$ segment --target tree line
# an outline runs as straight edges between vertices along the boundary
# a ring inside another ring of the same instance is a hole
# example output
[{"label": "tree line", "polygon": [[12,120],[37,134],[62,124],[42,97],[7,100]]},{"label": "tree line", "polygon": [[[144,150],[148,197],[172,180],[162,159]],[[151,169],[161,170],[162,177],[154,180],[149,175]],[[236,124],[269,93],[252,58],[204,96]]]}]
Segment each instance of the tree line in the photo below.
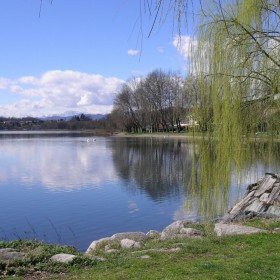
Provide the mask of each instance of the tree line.
[{"label": "tree line", "polygon": [[18,118],[11,117],[13,118],[0,117],[0,130],[97,130],[101,134],[106,134],[114,132],[118,129],[114,123],[110,119],[110,115],[106,115],[102,118],[98,119],[92,119],[84,114],[80,114],[72,117],[68,120],[62,118],[58,119],[48,120],[43,120],[39,118],[30,117]]},{"label": "tree line", "polygon": [[165,131],[180,132],[185,128],[187,122],[191,127],[190,120],[192,117],[192,111],[195,106],[199,104],[199,93],[195,78],[191,76],[184,78],[177,72],[158,70],[154,70],[143,78],[133,78],[124,83],[120,90],[117,94],[114,101],[114,108],[112,114],[117,121],[121,124],[126,131],[131,132],[154,132]]},{"label": "tree line", "polygon": [[[197,11],[200,20],[191,23],[199,30],[192,38],[197,42],[189,47],[192,53],[189,57],[188,69],[189,75],[185,79],[176,73],[155,70],[142,79],[134,79],[127,81],[118,94],[115,100],[113,113],[127,131],[182,131],[182,123],[191,119],[197,124],[196,129],[209,132],[214,139],[221,139],[220,144],[227,150],[240,150],[240,146],[254,134],[260,132],[267,132],[272,137],[280,132],[280,59],[280,4],[278,0],[234,0],[230,1],[208,0],[202,0]],[[164,18],[173,12],[174,22],[178,28],[178,35],[182,36],[181,27],[191,21],[190,14],[194,12],[192,1],[186,0],[179,1],[143,0],[142,4],[146,7],[145,11],[155,18],[152,22],[164,25]],[[156,25],[152,24],[149,36]]]}]

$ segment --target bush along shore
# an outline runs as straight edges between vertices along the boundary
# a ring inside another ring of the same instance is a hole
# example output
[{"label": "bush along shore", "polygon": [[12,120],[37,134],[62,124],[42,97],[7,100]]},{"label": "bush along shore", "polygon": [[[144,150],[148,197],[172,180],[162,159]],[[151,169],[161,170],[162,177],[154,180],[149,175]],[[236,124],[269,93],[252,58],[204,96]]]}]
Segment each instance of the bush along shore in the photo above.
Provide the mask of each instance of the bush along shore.
[{"label": "bush along shore", "polygon": [[119,233],[92,242],[84,254],[78,252],[73,248],[68,246],[48,245],[40,242],[20,240],[8,242],[0,242],[0,278],[11,279],[148,279],[280,279],[280,269],[279,265],[280,257],[280,178],[274,174],[267,173],[264,178],[249,186],[244,198],[230,210],[228,215],[216,223],[195,223],[188,221],[176,221],[160,232],[152,230],[147,233],[139,232],[131,232]]}]

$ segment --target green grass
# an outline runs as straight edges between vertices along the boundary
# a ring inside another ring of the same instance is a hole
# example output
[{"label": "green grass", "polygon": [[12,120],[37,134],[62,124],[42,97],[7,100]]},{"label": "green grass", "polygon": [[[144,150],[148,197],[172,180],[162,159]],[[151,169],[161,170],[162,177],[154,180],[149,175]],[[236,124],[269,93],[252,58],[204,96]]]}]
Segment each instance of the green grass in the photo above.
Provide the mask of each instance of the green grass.
[{"label": "green grass", "polygon": [[259,228],[267,230],[273,230],[277,228],[280,228],[280,220],[261,219],[255,218],[253,219],[242,222],[243,225],[245,225]]},{"label": "green grass", "polygon": [[[217,237],[212,233],[213,225],[208,224],[196,226],[204,232],[205,237],[198,239],[184,239],[160,241],[156,240],[149,240],[139,249],[121,249],[115,253],[107,254],[100,250],[94,254],[106,258],[103,262],[90,259],[76,252],[73,248],[64,246],[48,245],[38,242],[26,241],[0,242],[0,248],[9,247],[28,252],[28,256],[25,260],[8,263],[0,262],[0,270],[9,267],[9,275],[3,279],[25,279],[24,274],[38,272],[46,273],[48,279],[110,279],[114,280],[123,279],[203,279],[215,279],[235,280],[252,279],[280,279],[280,234],[268,233],[260,233],[253,235],[242,235]],[[69,264],[50,263],[49,259],[53,254],[62,253],[76,253],[80,256]],[[261,220],[256,219],[243,223],[271,230],[280,226],[280,220]],[[178,252],[134,252],[138,250],[146,250],[158,248],[178,248],[182,249]],[[147,254],[151,258],[143,259],[139,258]]]},{"label": "green grass", "polygon": [[247,236],[234,236],[218,238],[216,237],[208,237],[201,239],[177,240],[153,244],[148,244],[147,247],[152,247],[156,246],[163,247],[181,247],[181,251],[176,253],[142,253],[142,255],[149,255],[150,259],[139,259],[140,254],[131,254],[130,251],[122,251],[118,254],[112,255],[108,257],[106,262],[96,264],[94,268],[83,271],[76,271],[72,276],[68,275],[67,279],[75,279],[75,274],[80,279],[185,279],[280,279],[280,235],[276,234],[262,234]]},{"label": "green grass", "polygon": [[[25,252],[27,255],[23,259],[11,261],[0,261],[0,278],[6,276],[5,279],[22,279],[20,276],[44,272],[44,274],[53,274],[64,273],[68,272],[75,267],[76,269],[80,269],[88,266],[92,266],[97,262],[87,258],[75,250],[73,247],[47,244],[40,242],[24,240],[15,240],[17,241],[5,242],[0,242],[0,249],[5,248],[10,248],[15,249],[18,251]],[[53,255],[63,253],[74,254],[78,257],[73,261],[71,265],[50,261],[50,259]],[[15,278],[14,276],[18,276],[20,278]]]}]

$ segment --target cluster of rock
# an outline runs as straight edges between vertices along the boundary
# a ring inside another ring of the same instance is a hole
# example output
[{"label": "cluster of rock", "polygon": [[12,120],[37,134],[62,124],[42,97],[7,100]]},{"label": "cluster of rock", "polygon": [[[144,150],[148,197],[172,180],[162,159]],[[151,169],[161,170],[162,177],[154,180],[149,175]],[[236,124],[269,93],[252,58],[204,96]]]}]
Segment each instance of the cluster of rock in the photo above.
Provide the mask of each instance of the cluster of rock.
[{"label": "cluster of rock", "polygon": [[[162,232],[151,230],[147,233],[141,232],[131,232],[117,233],[110,237],[106,237],[92,242],[87,250],[86,249],[85,255],[100,261],[105,261],[105,259],[94,255],[98,250],[102,250],[106,253],[112,253],[116,252],[120,249],[128,249],[133,248],[139,252],[145,253],[152,252],[170,253],[174,252],[178,252],[181,248],[168,248],[150,249],[139,251],[144,244],[146,240],[154,239],[158,239],[163,240],[175,238],[199,238],[203,236],[203,232],[190,226],[194,223],[187,221],[176,221],[170,225],[165,228]],[[13,261],[17,260],[22,259],[26,257],[27,253],[18,251],[9,247],[4,249],[0,249],[0,261]],[[57,254],[51,257],[50,261],[60,262],[65,263],[69,263],[75,259],[77,255],[61,253],[62,254]],[[140,258],[149,258],[149,255],[144,255]],[[0,273],[1,276],[1,270]]]},{"label": "cluster of rock", "polygon": [[229,211],[229,216],[225,217],[225,221],[237,221],[255,217],[272,218],[280,218],[280,177],[275,174],[271,173],[266,173],[264,178],[253,184],[249,185],[245,194],[242,200],[238,203]]},{"label": "cluster of rock", "polygon": [[106,237],[92,242],[86,251],[85,255],[90,255],[94,254],[97,250],[103,250],[107,253],[112,253],[118,251],[119,248],[126,249],[135,248],[141,248],[145,241],[151,239],[157,239],[162,240],[180,238],[200,238],[203,236],[203,232],[199,230],[192,227],[193,223],[188,221],[176,221],[170,225],[165,228],[162,232],[151,230],[147,233],[141,232],[131,232],[119,233],[115,234],[110,237]]}]

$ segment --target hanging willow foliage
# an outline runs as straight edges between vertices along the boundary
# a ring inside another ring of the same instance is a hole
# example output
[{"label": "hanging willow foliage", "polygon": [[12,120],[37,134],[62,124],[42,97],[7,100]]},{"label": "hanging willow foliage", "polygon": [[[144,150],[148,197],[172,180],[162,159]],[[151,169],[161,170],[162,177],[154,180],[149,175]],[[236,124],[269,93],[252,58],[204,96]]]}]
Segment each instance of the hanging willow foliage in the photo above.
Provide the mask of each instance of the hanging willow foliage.
[{"label": "hanging willow foliage", "polygon": [[[259,0],[247,0],[225,1],[213,1],[205,1],[208,8],[203,10],[203,14],[199,26],[198,49],[193,53],[194,60],[190,65],[190,70],[199,77],[201,93],[206,104],[199,104],[195,110],[196,118],[206,120],[207,144],[201,145],[200,168],[202,169],[199,180],[199,191],[203,193],[206,183],[208,187],[208,201],[213,201],[213,196],[216,192],[220,194],[226,191],[225,186],[229,186],[230,182],[229,177],[233,167],[237,171],[241,171],[251,150],[248,145],[256,135],[261,133],[272,142],[280,131],[280,110],[279,106],[280,84],[280,5],[279,1]],[[212,148],[212,152],[207,151]]]}]

